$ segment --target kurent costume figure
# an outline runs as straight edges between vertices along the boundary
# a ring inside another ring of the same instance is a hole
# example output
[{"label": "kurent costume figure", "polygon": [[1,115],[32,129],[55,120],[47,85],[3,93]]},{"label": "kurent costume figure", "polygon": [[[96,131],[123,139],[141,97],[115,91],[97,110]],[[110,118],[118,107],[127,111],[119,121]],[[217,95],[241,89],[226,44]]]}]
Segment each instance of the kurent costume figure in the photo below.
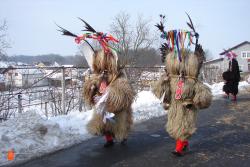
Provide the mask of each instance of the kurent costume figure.
[{"label": "kurent costume figure", "polygon": [[[106,144],[105,142],[104,147],[111,147],[114,143],[113,138],[119,141],[123,144],[125,144],[132,124],[132,110],[131,106],[133,101],[134,101],[135,93],[132,89],[126,77],[125,73],[123,69],[119,63],[118,57],[116,51],[109,45],[108,41],[115,42],[119,42],[113,36],[109,34],[105,34],[101,32],[96,32],[91,26],[81,19],[85,24],[85,31],[89,31],[87,33],[80,36],[77,36],[66,30],[60,27],[63,34],[75,37],[75,41],[79,44],[83,40],[85,45],[87,44],[88,46],[83,46],[82,51],[87,60],[92,72],[87,79],[84,84],[84,92],[83,94],[85,102],[93,108],[93,116],[89,123],[87,124],[87,128],[90,133],[94,135],[104,135],[106,139]],[[91,46],[86,40],[88,38],[94,39],[99,42],[102,48],[96,51]]]},{"label": "kurent costume figure", "polygon": [[227,52],[226,55],[228,57],[229,61],[229,69],[222,74],[223,78],[225,81],[225,85],[223,86],[223,90],[225,93],[227,98],[229,98],[230,93],[231,94],[233,95],[233,99],[231,100],[236,101],[237,99],[236,97],[238,93],[238,86],[240,79],[240,74],[238,62],[236,59],[237,55],[235,53],[231,52]]},{"label": "kurent costume figure", "polygon": [[[156,25],[162,33],[161,37],[168,41],[162,45],[161,50],[163,58],[165,61],[165,72],[153,86],[153,93],[160,99],[162,99],[163,107],[168,110],[168,117],[166,127],[166,129],[170,136],[176,140],[176,145],[175,149],[172,153],[177,156],[182,156],[188,147],[188,140],[196,130],[196,121],[199,108],[202,109],[209,107],[212,97],[210,89],[208,87],[198,80],[199,73],[204,57],[204,53],[201,46],[198,43],[198,33],[196,33],[191,20],[189,16],[190,21],[189,26],[193,31],[192,32],[183,30],[174,30],[166,32],[163,24],[165,16],[160,15],[161,19],[161,23]],[[184,48],[186,40],[189,48],[193,43],[191,38],[196,36],[195,51],[191,53],[190,49]]]}]

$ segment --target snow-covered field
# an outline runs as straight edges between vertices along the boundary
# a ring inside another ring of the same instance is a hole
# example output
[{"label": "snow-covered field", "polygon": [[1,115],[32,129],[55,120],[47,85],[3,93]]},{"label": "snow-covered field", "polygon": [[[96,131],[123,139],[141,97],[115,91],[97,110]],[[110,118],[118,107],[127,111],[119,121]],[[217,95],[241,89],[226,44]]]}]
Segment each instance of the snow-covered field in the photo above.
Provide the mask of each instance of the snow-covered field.
[{"label": "snow-covered field", "polygon": [[[77,143],[81,142],[92,137],[86,130],[86,125],[93,115],[91,110],[84,112],[74,111],[67,115],[52,117],[48,119],[40,115],[39,109],[31,108],[29,110],[18,116],[7,121],[0,123],[0,166],[5,164],[23,161],[65,148]],[[154,117],[165,115],[166,113],[161,106],[159,100],[149,91],[142,91],[137,94],[137,97],[132,106],[133,108],[133,114],[134,122],[137,123],[147,120]],[[224,83],[217,83],[212,85],[208,85],[211,89],[214,96],[216,97],[223,94],[222,89]],[[16,156],[14,161],[7,161],[7,150],[14,149]],[[250,85],[250,84],[244,81],[239,83],[239,89],[241,90]]]}]

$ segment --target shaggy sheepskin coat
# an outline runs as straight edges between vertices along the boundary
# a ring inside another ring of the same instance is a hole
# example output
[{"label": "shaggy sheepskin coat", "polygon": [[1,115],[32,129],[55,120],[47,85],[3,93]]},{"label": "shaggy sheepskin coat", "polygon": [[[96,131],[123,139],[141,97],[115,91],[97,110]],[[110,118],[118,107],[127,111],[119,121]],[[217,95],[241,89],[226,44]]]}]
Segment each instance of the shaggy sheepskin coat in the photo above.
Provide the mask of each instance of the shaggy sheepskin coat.
[{"label": "shaggy sheepskin coat", "polygon": [[[183,51],[182,61],[180,62],[174,52],[171,52],[166,55],[166,63],[165,72],[157,82],[153,86],[152,92],[160,99],[163,99],[163,107],[168,110],[168,114],[166,126],[166,130],[169,134],[169,135],[175,139],[186,140],[190,138],[192,134],[196,131],[196,124],[197,114],[199,109],[203,109],[209,107],[211,102],[212,96],[209,87],[205,85],[201,82],[198,79],[199,72],[201,65],[199,58],[202,55],[197,55],[200,53],[194,53],[187,51]],[[176,91],[178,82],[180,78],[180,73],[184,74],[182,78],[184,82],[183,91],[180,99],[176,100]]]},{"label": "shaggy sheepskin coat", "polygon": [[[100,50],[94,54],[93,59],[93,73],[89,77],[84,84],[84,91],[83,96],[86,103],[94,108],[93,116],[89,123],[87,124],[87,128],[90,133],[94,135],[103,135],[107,133],[112,134],[115,139],[119,141],[126,139],[131,128],[132,122],[132,110],[131,106],[134,100],[135,94],[129,83],[123,70],[119,68],[119,64],[114,52],[111,52],[107,54]],[[101,83],[102,73],[104,71],[106,71],[108,75],[107,80],[109,92],[106,103],[106,108],[107,112],[113,113],[115,122],[108,121],[104,123],[102,114],[97,113],[95,105],[94,96],[99,95],[99,88]]]}]

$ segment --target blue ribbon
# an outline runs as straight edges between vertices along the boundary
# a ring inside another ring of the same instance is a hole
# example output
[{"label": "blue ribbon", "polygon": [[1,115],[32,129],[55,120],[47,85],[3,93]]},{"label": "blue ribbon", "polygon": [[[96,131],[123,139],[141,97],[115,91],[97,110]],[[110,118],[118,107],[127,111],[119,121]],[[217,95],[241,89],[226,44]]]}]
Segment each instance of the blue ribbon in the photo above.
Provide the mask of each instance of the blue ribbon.
[{"label": "blue ribbon", "polygon": [[179,47],[179,38],[177,30],[174,30],[174,37],[177,50],[178,56],[179,61],[181,62],[182,61],[181,56],[180,50]]}]

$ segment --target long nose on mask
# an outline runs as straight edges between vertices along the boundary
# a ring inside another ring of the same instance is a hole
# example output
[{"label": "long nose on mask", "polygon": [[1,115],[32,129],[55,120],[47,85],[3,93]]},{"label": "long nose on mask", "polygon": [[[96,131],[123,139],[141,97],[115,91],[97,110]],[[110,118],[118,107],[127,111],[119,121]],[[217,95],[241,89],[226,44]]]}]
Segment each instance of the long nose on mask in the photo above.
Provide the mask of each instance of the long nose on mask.
[{"label": "long nose on mask", "polygon": [[106,70],[102,72],[101,77],[101,83],[99,88],[99,92],[102,93],[104,93],[106,89],[108,84],[107,81],[108,77],[107,72]]},{"label": "long nose on mask", "polygon": [[103,80],[103,82],[102,80],[99,88],[99,92],[101,93],[104,93],[107,87],[107,81]]}]

